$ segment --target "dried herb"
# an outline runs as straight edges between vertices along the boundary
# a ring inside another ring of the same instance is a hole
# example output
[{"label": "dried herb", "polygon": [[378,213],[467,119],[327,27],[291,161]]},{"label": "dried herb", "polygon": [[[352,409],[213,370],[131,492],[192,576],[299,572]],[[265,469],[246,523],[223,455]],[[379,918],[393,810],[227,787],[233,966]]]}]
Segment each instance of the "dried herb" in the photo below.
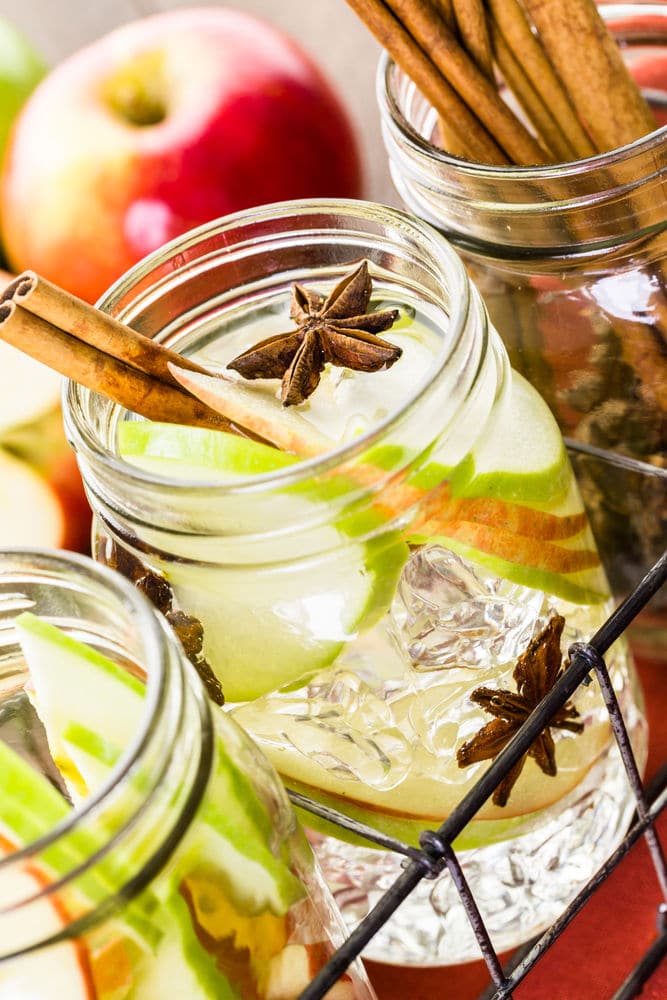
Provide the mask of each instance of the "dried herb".
[{"label": "dried herb", "polygon": [[[473,701],[495,717],[457,750],[457,762],[462,768],[483,760],[494,759],[507,744],[564,672],[560,642],[565,621],[562,616],[554,616],[540,634],[534,638],[517,660],[513,674],[518,691],[481,687],[474,690],[471,696]],[[509,772],[493,793],[493,803],[501,807],[506,805],[513,787],[520,775],[527,757],[531,756],[546,775],[555,776],[557,772],[554,741],[551,732],[552,727],[580,734],[583,730],[583,723],[572,721],[580,715],[574,706],[568,703],[559,709],[548,725]]]},{"label": "dried herb", "polygon": [[296,283],[293,287],[290,314],[298,329],[264,339],[229,362],[227,367],[238,372],[246,379],[269,378],[282,378],[281,400],[284,406],[300,403],[310,396],[317,386],[326,363],[366,372],[373,372],[390,367],[402,354],[401,348],[381,339],[375,335],[391,328],[398,315],[398,309],[367,313],[373,288],[367,262],[363,261],[354,271],[341,280],[326,298]]},{"label": "dried herb", "polygon": [[106,542],[98,553],[98,558],[130,580],[151,602],[166,619],[179,639],[186,655],[197,671],[210,699],[217,705],[223,705],[225,700],[221,685],[208,662],[202,654],[204,635],[203,627],[198,619],[173,606],[174,593],[166,578],[150,569],[137,558],[117,543],[111,541],[109,549]]}]

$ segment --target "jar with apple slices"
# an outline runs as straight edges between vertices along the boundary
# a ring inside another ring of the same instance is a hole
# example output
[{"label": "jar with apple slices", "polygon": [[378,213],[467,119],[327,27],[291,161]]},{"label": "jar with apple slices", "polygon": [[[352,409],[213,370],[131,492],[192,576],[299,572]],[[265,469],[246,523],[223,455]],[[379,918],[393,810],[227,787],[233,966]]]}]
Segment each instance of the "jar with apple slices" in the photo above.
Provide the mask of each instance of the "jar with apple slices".
[{"label": "jar with apple slices", "polygon": [[[507,355],[459,259],[442,237],[418,220],[379,206],[340,202],[297,202],[230,216],[149,258],[108,293],[102,308],[211,370],[211,375],[174,368],[181,384],[254,436],[145,420],[74,384],[68,389],[67,421],[96,517],[96,553],[153,594],[177,623],[194,659],[214,675],[235,717],[259,741],[289,786],[415,845],[423,828],[437,828],[565,666],[563,649],[590,636],[610,612],[609,592],[558,428],[538,394],[509,365]],[[551,921],[622,836],[634,809],[599,691],[593,684],[580,689],[502,794],[485,805],[456,843],[498,947],[512,947]],[[475,957],[478,949],[457,895],[446,876],[417,889],[370,944],[371,957],[410,964],[455,962]],[[340,840],[340,831],[317,824],[317,852],[353,926],[402,866],[398,857]],[[641,699],[626,646],[617,644],[608,661],[640,761],[647,741]],[[512,715],[493,718],[510,703]]]},{"label": "jar with apple slices", "polygon": [[[173,635],[150,605],[120,577],[83,558],[18,550],[0,555],[0,867],[0,998],[10,1000],[30,995],[45,1000],[148,1000],[161,996],[181,996],[199,1000],[295,1000],[342,937],[333,906],[314,867],[311,853],[274,771],[249,739],[229,717],[211,714],[210,705]],[[331,995],[343,1000],[372,1000],[372,992],[360,968],[346,972]]]}]

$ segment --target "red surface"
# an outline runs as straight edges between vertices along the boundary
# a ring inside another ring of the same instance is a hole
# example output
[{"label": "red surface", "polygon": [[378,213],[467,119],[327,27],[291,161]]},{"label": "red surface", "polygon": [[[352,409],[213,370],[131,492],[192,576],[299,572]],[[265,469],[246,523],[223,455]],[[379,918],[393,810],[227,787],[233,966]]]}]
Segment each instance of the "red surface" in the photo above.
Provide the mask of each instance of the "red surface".
[{"label": "red surface", "polygon": [[[589,901],[565,932],[514,992],[515,1000],[609,1000],[655,937],[656,907],[662,899],[644,841],[640,841]],[[368,970],[380,1000],[475,1000],[490,983],[489,974],[482,963],[432,970],[414,970],[367,963]],[[667,728],[663,721],[667,712],[667,668],[657,663],[637,663],[645,692],[650,730],[650,750],[647,774],[648,779],[667,758]],[[667,996],[667,962],[663,962],[644,989],[641,1000],[665,1000]],[[667,815],[663,814],[657,826],[663,841],[667,844]]]}]

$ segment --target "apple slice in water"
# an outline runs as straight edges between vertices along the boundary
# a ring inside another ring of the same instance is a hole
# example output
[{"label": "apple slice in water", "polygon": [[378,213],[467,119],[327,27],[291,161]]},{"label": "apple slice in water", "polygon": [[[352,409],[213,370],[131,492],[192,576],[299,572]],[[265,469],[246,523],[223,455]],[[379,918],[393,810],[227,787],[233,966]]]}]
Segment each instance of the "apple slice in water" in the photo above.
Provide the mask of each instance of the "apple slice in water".
[{"label": "apple slice in water", "polygon": [[[159,566],[170,582],[180,606],[204,625],[204,652],[220,680],[228,702],[250,700],[330,664],[361,628],[368,628],[389,606],[401,568],[408,555],[407,546],[394,535],[376,531],[384,524],[380,512],[361,512],[348,515],[337,525],[324,523],[312,529],[310,548],[323,555],[301,560],[295,552],[288,558],[283,537],[262,541],[262,565],[238,563],[221,568],[214,563],[214,542],[207,540],[207,560],[195,566],[175,561]],[[299,459],[258,442],[219,431],[148,422],[126,421],[118,427],[118,450],[124,460],[151,473],[173,477],[182,482],[230,482],[287,468]],[[278,504],[293,524],[307,524],[322,519],[321,506],[332,494],[353,487],[342,476],[289,487],[271,494],[271,503]],[[353,538],[376,533],[378,537],[356,543]],[[249,516],[238,500],[238,520]]]},{"label": "apple slice in water", "polygon": [[[437,459],[420,470],[407,485],[428,484],[427,489],[435,489],[443,479],[449,480],[449,491],[454,498],[487,497],[511,503],[536,504],[556,515],[573,513],[567,507],[572,494],[573,477],[560,431],[543,400],[523,377],[511,371],[511,390],[503,393],[477,446],[452,470],[438,464]],[[527,546],[524,538],[516,538],[510,559],[507,548],[513,537],[464,524],[449,532],[453,537],[452,547],[515,581],[549,591],[579,603],[602,600],[608,589],[599,571],[599,560],[593,550],[581,554],[585,561],[594,556],[597,565],[583,566],[567,547]],[[272,396],[260,400],[260,394],[226,379],[192,373],[172,367],[172,372],[184,387],[213,408],[273,441],[278,446],[308,458],[322,449],[314,429],[301,417],[298,428],[293,419],[299,416],[281,408]],[[433,517],[430,524],[431,534],[420,532],[409,539],[416,543],[448,539],[446,527]],[[409,501],[398,489],[393,496],[399,508],[408,507]],[[577,513],[583,509],[579,501]]]},{"label": "apple slice in water", "polygon": [[452,473],[450,481],[453,496],[488,496],[519,503],[551,503],[565,497],[568,492],[572,475],[561,434],[553,417],[541,397],[524,378],[512,370],[511,392],[505,393],[498,403],[477,445]]},{"label": "apple slice in water", "polygon": [[30,672],[35,704],[47,734],[51,756],[67,782],[73,795],[84,796],[97,789],[96,776],[88,771],[86,755],[79,755],[76,746],[64,746],[63,734],[70,720],[85,719],[87,725],[112,745],[123,750],[140,727],[143,713],[144,686],[137,678],[91,647],[81,643],[34,615],[26,613],[16,619],[15,627]]},{"label": "apple slice in water", "polygon": [[[75,942],[55,946],[0,967],[0,1000],[48,996],[99,1000],[89,977],[84,980],[90,987],[90,992],[77,993],[79,980],[74,976],[73,954],[90,960],[81,963],[81,973],[92,973],[93,982],[118,980],[118,966],[122,959],[122,986],[134,985],[127,938],[144,950],[139,969],[149,984],[160,981],[166,966],[171,970],[170,988],[155,993],[138,982],[132,995],[139,999],[171,994],[178,989],[193,1000],[237,1000],[237,995],[216,970],[214,961],[198,943],[183,900],[173,894],[160,909],[154,899],[147,901],[144,894],[127,907],[116,921],[118,936],[112,939],[115,950],[114,968],[105,967],[108,957],[87,955],[82,945]],[[0,740],[0,825],[20,848],[41,838],[71,813],[71,807],[42,774],[36,771],[5,743]],[[38,906],[0,914],[0,930],[4,943],[14,941],[17,948],[39,935],[46,937],[61,930],[67,922],[54,923],[49,900]],[[42,860],[55,875],[63,876],[77,868],[95,845],[89,831],[74,830],[42,851]],[[107,871],[103,862],[91,872],[78,876],[75,889],[93,902],[103,899],[118,888],[119,871]],[[15,889],[18,898],[24,898],[31,887],[12,882],[14,868],[0,868],[0,898],[5,909]],[[58,989],[37,990],[47,968],[52,970],[50,984],[57,984]],[[49,966],[51,955],[63,957],[62,971]],[[158,919],[159,927],[141,911],[142,904]],[[61,915],[56,905],[54,913]]]}]

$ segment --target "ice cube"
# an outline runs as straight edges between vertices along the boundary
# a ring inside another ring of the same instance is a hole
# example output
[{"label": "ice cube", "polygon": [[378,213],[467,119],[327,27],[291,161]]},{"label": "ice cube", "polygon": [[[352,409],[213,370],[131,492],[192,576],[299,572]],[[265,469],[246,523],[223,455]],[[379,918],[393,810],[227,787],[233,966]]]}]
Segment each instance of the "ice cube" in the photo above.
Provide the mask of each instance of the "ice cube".
[{"label": "ice cube", "polygon": [[406,658],[415,670],[422,671],[454,667],[493,668],[510,662],[523,652],[531,639],[546,623],[550,616],[548,600],[542,592],[507,581],[473,566],[451,550],[439,545],[423,546],[414,552],[404,567],[392,608],[394,635]]},{"label": "ice cube", "polygon": [[361,781],[373,788],[386,791],[395,787],[406,777],[413,759],[412,743],[399,729],[390,704],[385,699],[382,684],[376,688],[349,670],[333,669],[323,673],[298,691],[289,686],[239,707],[234,712],[237,721],[251,731],[262,745],[289,746],[321,768],[344,780]]}]

